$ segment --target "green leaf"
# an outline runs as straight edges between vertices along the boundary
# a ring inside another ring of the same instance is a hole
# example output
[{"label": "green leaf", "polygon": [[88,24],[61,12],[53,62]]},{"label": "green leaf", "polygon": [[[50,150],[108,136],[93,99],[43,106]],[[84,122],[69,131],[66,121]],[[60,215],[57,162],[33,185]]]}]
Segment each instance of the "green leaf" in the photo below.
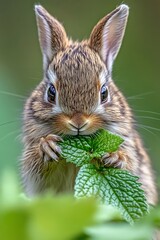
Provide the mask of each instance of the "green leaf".
[{"label": "green leaf", "polygon": [[151,227],[151,226],[142,225],[142,224],[134,226],[132,226],[122,223],[124,224],[120,224],[112,223],[114,224],[109,223],[111,224],[100,225],[99,227],[99,225],[92,227],[86,229],[86,233],[90,236],[92,240],[116,240],[151,240],[153,236],[153,230]]},{"label": "green leaf", "polygon": [[[75,184],[75,196],[77,197],[92,196],[96,196],[104,203],[118,208],[125,219],[132,224],[136,220],[143,216],[148,210],[148,206],[143,191],[140,187],[141,184],[137,182],[138,178],[132,175],[128,172],[123,170],[108,168],[104,167],[99,160],[104,154],[113,152],[117,150],[124,140],[118,136],[110,133],[106,131],[101,129],[96,134],[89,136],[68,136],[64,138],[64,142],[61,143],[62,151],[62,157],[66,159],[68,163],[69,161],[81,167],[78,173]],[[94,159],[94,162],[90,162]]]},{"label": "green leaf", "polygon": [[60,145],[62,149],[62,157],[68,162],[74,163],[78,166],[82,166],[84,164],[88,163],[94,158],[101,158],[105,153],[109,153],[113,152],[117,150],[119,146],[123,141],[119,136],[111,134],[105,130],[101,129],[96,134],[88,136],[68,136],[64,137],[64,141],[60,143]]},{"label": "green leaf", "polygon": [[96,169],[95,165],[90,164],[86,164],[81,167],[76,179],[75,188],[75,196],[79,198],[85,196],[89,197],[90,196],[95,196],[100,198],[101,202],[117,207],[121,212],[125,220],[133,224],[134,220],[138,219],[148,212],[148,207],[143,190],[140,187],[141,184],[137,182],[138,178],[132,175],[128,172],[124,170],[109,168],[104,168],[100,170]]},{"label": "green leaf", "polygon": [[27,225],[29,217],[27,212],[25,208],[20,205],[18,205],[14,207],[13,206],[11,207],[4,208],[3,211],[0,211],[0,230],[1,228],[0,235],[0,239],[7,240],[17,240],[19,239],[28,240],[30,239],[28,233]]},{"label": "green leaf", "polygon": [[119,148],[120,144],[124,143],[123,142],[123,139],[119,136],[118,135],[114,135],[106,131],[101,129],[96,135],[96,136],[93,140],[92,146],[93,148],[93,156],[98,158],[102,157],[105,153],[111,153],[115,151]]},{"label": "green leaf", "polygon": [[35,199],[29,200],[24,198],[19,201],[19,195],[17,195],[17,203],[6,205],[2,208],[0,208],[0,239],[9,240],[16,240],[20,239],[29,240],[33,239],[36,240],[51,240],[55,239],[62,240],[69,240],[74,238],[83,232],[84,228],[90,226],[95,222],[94,217],[96,212],[98,208],[97,203],[93,198],[83,199],[78,200],[70,196],[65,195],[56,197],[50,196],[42,196]]},{"label": "green leaf", "polygon": [[62,157],[68,162],[70,162],[76,164],[77,166],[81,166],[84,164],[89,162],[92,158],[91,152],[92,146],[92,137],[90,136],[65,136],[63,140],[65,141],[61,142],[60,143],[62,150]]},{"label": "green leaf", "polygon": [[82,233],[84,228],[91,225],[93,222],[93,217],[97,209],[95,199],[82,199],[77,201],[72,197],[63,195],[63,196],[52,198],[51,197],[45,198],[40,198],[31,203],[30,210],[30,234],[33,240],[50,240],[54,239],[63,240],[68,240],[72,239]]}]

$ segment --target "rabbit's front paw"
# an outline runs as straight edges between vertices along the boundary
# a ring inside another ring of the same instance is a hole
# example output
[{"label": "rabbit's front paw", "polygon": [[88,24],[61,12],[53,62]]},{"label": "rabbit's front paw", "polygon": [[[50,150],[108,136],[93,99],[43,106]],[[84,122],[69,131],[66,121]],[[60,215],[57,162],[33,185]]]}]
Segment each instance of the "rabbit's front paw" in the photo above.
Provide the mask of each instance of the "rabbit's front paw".
[{"label": "rabbit's front paw", "polygon": [[103,161],[104,166],[109,167],[113,167],[123,169],[125,169],[127,165],[128,159],[128,158],[125,153],[121,150],[119,150],[115,152],[108,154],[110,153],[105,154],[102,158],[102,163]]},{"label": "rabbit's front paw", "polygon": [[39,147],[41,157],[45,160],[43,161],[56,160],[54,161],[58,162],[59,156],[62,152],[61,153],[61,149],[57,144],[58,141],[63,141],[61,137],[58,136],[53,134],[49,134],[48,136],[44,137],[43,136],[40,140],[40,144]]}]

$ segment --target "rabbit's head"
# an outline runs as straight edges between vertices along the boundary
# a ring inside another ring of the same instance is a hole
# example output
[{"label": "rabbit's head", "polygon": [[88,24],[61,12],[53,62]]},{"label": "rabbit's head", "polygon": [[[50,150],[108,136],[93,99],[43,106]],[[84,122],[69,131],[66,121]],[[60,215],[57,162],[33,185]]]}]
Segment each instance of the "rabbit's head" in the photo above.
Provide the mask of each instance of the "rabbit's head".
[{"label": "rabbit's head", "polygon": [[43,56],[44,79],[38,87],[33,93],[31,102],[33,115],[38,120],[50,122],[53,132],[57,133],[75,135],[80,134],[84,135],[93,133],[100,128],[104,127],[112,121],[121,116],[125,106],[122,100],[122,95],[118,91],[111,79],[112,66],[120,48],[125,29],[129,11],[127,5],[122,5],[117,8],[98,22],[91,33],[89,39],[81,42],[74,42],[68,38],[62,25],[41,6],[37,5],[35,8],[40,44]]}]

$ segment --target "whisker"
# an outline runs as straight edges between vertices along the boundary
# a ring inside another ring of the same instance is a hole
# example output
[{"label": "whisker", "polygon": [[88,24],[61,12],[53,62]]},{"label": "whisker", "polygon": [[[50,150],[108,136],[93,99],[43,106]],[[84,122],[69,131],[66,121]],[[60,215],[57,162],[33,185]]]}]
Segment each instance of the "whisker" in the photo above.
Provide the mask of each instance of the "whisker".
[{"label": "whisker", "polygon": [[[117,123],[118,124],[119,123],[126,124],[124,123],[128,124],[132,124],[136,126],[142,127],[150,130],[154,130],[160,132],[160,129],[155,127],[150,126],[138,123],[134,120],[130,121],[125,121],[117,119],[119,120],[114,119],[116,120],[109,120],[110,123]],[[108,120],[106,120],[105,123],[108,123]]]},{"label": "whisker", "polygon": [[[1,142],[10,136],[16,133],[17,132],[19,132],[19,130],[14,130],[16,131],[13,131],[5,135],[4,137],[0,138],[0,142]],[[18,137],[17,135],[16,137]]]},{"label": "whisker", "polygon": [[140,99],[144,99],[141,97],[148,95],[150,95],[154,93],[152,90],[151,92],[147,92],[139,94],[132,96],[126,98],[129,100],[133,100]]},{"label": "whisker", "polygon": [[19,130],[20,133],[15,137],[15,140],[21,141],[22,137],[22,132]]},{"label": "whisker", "polygon": [[[160,131],[160,129],[146,125],[135,122],[137,121],[132,121],[133,126],[134,124],[135,126],[135,130],[137,128],[141,128],[148,132],[154,136],[158,137],[157,136],[157,134],[150,130],[159,131]],[[129,124],[131,123],[130,121],[126,122],[127,121],[122,121],[116,120],[118,121],[109,121],[112,123],[117,123],[117,124],[119,123],[126,124],[124,123]],[[107,124],[107,121],[106,122]]]},{"label": "whisker", "polygon": [[140,124],[137,124],[137,127],[139,127],[143,129],[148,132],[154,136],[158,136],[150,130],[148,129],[144,126]]},{"label": "whisker", "polygon": [[21,98],[22,99],[26,99],[27,97],[17,94],[5,91],[0,91],[1,94],[9,95],[15,97]]},{"label": "whisker", "polygon": [[152,127],[147,125],[139,124],[137,125],[141,126],[146,127],[146,128],[160,132],[160,129],[158,128]]},{"label": "whisker", "polygon": [[120,123],[125,123],[130,124],[131,123],[137,126],[138,124],[138,126],[142,126],[152,130],[160,131],[160,129],[155,127],[150,126],[138,123],[135,121],[130,122],[132,121],[122,121],[117,120],[113,121],[109,121],[115,123],[115,122]]},{"label": "whisker", "polygon": [[160,121],[160,118],[153,117],[147,116],[136,116],[136,118],[140,118],[147,119],[157,120]]},{"label": "whisker", "polygon": [[135,110],[134,108],[134,111],[144,113],[148,113],[158,115],[160,115],[160,113],[152,111],[142,110]]},{"label": "whisker", "polygon": [[10,124],[17,123],[18,121],[19,120],[15,120],[6,122],[0,124],[0,127],[3,126]]},{"label": "whisker", "polygon": [[0,124],[0,127],[11,124],[16,123],[21,120],[19,119],[15,120],[14,120],[6,122]]}]

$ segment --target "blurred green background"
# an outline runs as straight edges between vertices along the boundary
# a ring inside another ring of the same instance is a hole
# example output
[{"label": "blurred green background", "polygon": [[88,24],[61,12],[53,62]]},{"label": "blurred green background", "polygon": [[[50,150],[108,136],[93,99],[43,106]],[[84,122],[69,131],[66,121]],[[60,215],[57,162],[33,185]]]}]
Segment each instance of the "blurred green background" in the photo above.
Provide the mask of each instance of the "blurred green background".
[{"label": "blurred green background", "polygon": [[[5,168],[13,168],[18,169],[18,160],[21,154],[21,150],[20,135],[21,131],[23,106],[26,98],[42,78],[42,59],[38,39],[35,17],[33,8],[36,2],[31,0],[25,1],[16,0],[12,1],[6,0],[0,0],[0,172]],[[128,4],[130,8],[130,14],[127,29],[121,50],[116,60],[113,71],[113,78],[125,95],[134,111],[138,122],[138,129],[144,139],[145,145],[152,159],[153,164],[157,177],[160,173],[160,76],[160,1],[156,0],[143,0],[139,1],[135,0],[126,0],[124,3]],[[76,40],[80,40],[88,37],[93,27],[97,22],[101,18],[117,6],[123,2],[116,0],[100,0],[102,1],[94,0],[48,0],[44,1],[40,0],[38,3],[42,4],[46,9],[63,23],[69,36]]]}]

